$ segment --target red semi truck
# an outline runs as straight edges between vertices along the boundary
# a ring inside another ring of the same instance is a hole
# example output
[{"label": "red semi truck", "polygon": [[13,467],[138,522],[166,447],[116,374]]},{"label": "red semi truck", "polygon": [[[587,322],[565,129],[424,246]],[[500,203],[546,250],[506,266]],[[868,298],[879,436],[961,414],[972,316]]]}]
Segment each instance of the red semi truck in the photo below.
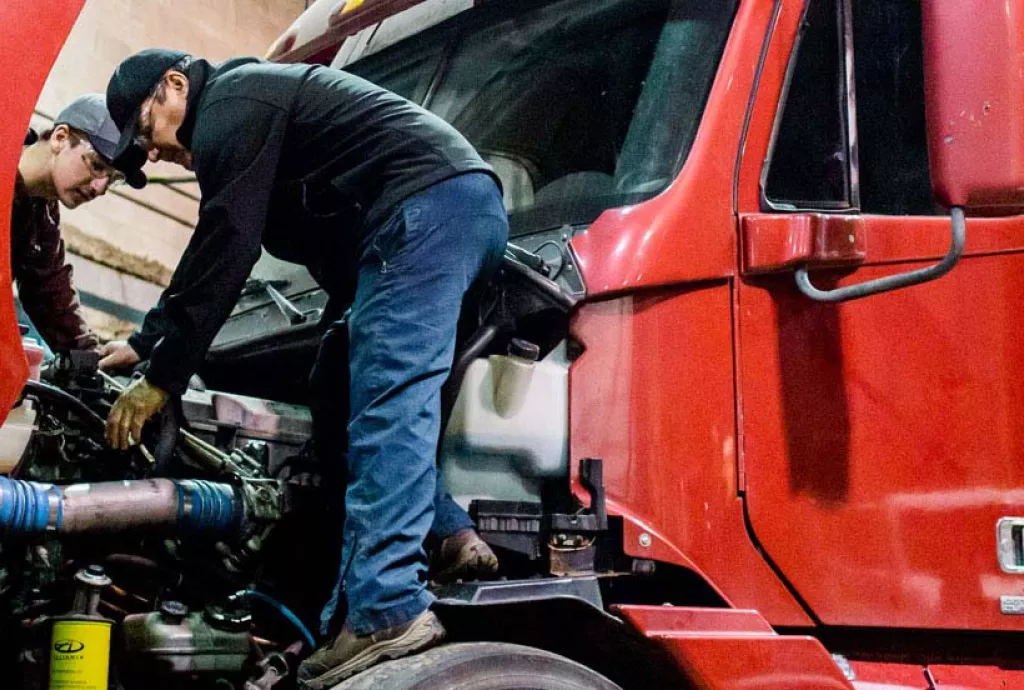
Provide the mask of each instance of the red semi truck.
[{"label": "red semi truck", "polygon": [[[464,687],[928,690],[1024,688],[1024,391],[1015,372],[1024,371],[1024,127],[1024,0],[973,0],[319,0],[270,48],[268,59],[326,63],[358,73],[440,114],[461,129],[501,175],[513,233],[505,274],[525,276],[544,305],[510,317],[506,330],[539,343],[548,389],[524,401],[540,418],[527,422],[470,400],[495,374],[485,368],[500,327],[472,337],[457,360],[440,463],[456,497],[471,502],[483,535],[500,550],[508,579],[491,584],[467,583],[441,600],[455,644],[368,672],[342,686],[399,688]],[[7,0],[0,11],[0,56],[12,82],[0,95],[6,115],[0,140],[0,218],[7,218],[18,143],[41,84],[82,2],[61,0],[41,19],[26,0]],[[205,377],[226,390],[242,377],[238,354],[262,305],[241,305],[213,347]],[[0,299],[0,404],[9,409],[26,377],[9,298]],[[316,289],[290,267],[273,266],[285,300],[315,306]],[[270,336],[286,337],[297,325],[283,322]]]}]

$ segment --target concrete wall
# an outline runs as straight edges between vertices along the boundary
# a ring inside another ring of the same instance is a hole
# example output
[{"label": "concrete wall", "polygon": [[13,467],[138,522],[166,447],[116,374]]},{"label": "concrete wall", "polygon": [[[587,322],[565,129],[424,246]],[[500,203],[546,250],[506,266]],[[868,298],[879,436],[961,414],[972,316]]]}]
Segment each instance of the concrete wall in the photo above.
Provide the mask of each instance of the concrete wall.
[{"label": "concrete wall", "polygon": [[[104,92],[109,76],[119,61],[138,50],[149,47],[166,47],[184,50],[216,62],[237,55],[264,55],[271,43],[304,10],[304,0],[88,0],[40,96],[37,111],[52,117],[72,99],[88,91]],[[125,196],[109,194],[74,211],[63,210],[63,219],[85,233],[120,248],[127,254],[156,260],[168,267],[174,267],[188,240],[196,218],[198,189],[192,184],[177,187],[194,198],[178,194],[164,186],[151,185],[139,193],[129,189],[117,190]],[[103,273],[82,268],[78,270],[79,290],[96,292],[101,299],[118,299],[116,294],[106,294],[110,276],[93,284],[93,278]],[[147,174],[178,177],[189,175],[185,170],[167,163],[147,166]],[[181,221],[172,220],[130,202],[133,197],[160,208]],[[39,129],[48,126],[48,120],[37,114],[31,124]],[[132,307],[137,309],[141,299],[131,298]]]}]

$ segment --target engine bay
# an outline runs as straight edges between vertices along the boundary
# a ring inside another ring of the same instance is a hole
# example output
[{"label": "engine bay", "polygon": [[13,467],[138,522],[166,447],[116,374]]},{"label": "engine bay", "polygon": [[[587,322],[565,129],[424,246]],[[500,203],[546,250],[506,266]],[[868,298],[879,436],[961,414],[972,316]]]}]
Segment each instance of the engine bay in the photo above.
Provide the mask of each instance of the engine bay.
[{"label": "engine bay", "polygon": [[[175,687],[185,679],[193,687],[273,688],[315,639],[302,620],[314,621],[332,585],[332,555],[339,552],[337,537],[329,533],[340,521],[331,517],[307,443],[311,432],[307,411],[293,405],[278,410],[268,402],[192,389],[146,429],[142,443],[129,451],[112,451],[103,440],[103,419],[126,380],[99,373],[95,353],[59,354],[43,371],[42,380],[27,382],[15,421],[22,427],[31,422],[32,433],[18,464],[0,480],[0,583],[4,668],[17,670],[20,688],[54,687],[55,673],[70,667],[68,678],[88,679],[87,668],[108,648],[119,687]],[[106,645],[85,641],[90,624],[108,627]],[[312,550],[323,557],[299,558]]]},{"label": "engine bay", "polygon": [[[93,688],[90,669],[109,666],[111,688],[228,688],[252,690],[294,687],[293,670],[317,643],[320,609],[331,594],[337,576],[343,509],[329,460],[314,441],[315,418],[294,375],[309,359],[317,337],[309,328],[301,338],[253,339],[255,346],[214,353],[188,391],[147,424],[140,443],[128,451],[111,450],[104,441],[104,421],[119,392],[141,371],[112,376],[100,371],[95,352],[59,353],[26,388],[0,433],[0,661],[18,688]],[[439,450],[439,466],[456,499],[476,517],[481,533],[502,552],[503,576],[533,576],[572,571],[577,565],[554,553],[593,559],[593,541],[563,530],[549,555],[539,518],[573,504],[568,490],[567,403],[569,352],[567,316],[575,301],[534,253],[511,247],[501,274],[467,310],[452,373],[441,398],[446,429]],[[276,399],[259,393],[281,391]]]}]

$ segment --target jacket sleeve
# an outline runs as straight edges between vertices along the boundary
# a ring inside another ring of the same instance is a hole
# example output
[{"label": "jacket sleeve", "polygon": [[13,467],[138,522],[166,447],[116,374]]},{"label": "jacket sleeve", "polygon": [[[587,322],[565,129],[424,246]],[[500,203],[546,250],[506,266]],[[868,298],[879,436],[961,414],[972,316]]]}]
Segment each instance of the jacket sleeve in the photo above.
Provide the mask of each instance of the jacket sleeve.
[{"label": "jacket sleeve", "polygon": [[134,340],[145,348],[147,338],[157,340],[151,349],[147,380],[171,394],[182,394],[191,375],[197,371],[212,341],[234,307],[250,271],[260,255],[261,239],[287,124],[287,111],[256,100],[236,97],[213,102],[198,113],[193,140],[193,161],[202,195],[197,228],[156,309],[148,315],[139,337]]},{"label": "jacket sleeve", "polygon": [[[164,310],[165,293],[162,293],[158,302],[146,315],[140,329],[128,338],[128,342],[143,361],[148,359],[153,349],[162,336],[163,330],[167,329],[166,322],[166,314]],[[185,261],[186,257],[184,255],[178,265]]]},{"label": "jacket sleeve", "polygon": [[52,350],[89,349],[98,346],[98,340],[83,317],[80,303],[72,282],[72,269],[66,262],[64,243],[60,235],[58,210],[55,203],[39,204],[32,220],[34,226],[31,241],[22,255],[15,258],[15,278],[18,284],[19,297],[26,312]]}]

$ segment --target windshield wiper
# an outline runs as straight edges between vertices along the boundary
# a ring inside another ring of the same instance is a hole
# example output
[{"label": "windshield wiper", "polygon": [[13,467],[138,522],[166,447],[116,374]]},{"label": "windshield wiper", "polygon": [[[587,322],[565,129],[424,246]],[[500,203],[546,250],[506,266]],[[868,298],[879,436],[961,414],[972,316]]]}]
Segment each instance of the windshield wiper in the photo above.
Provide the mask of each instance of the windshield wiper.
[{"label": "windshield wiper", "polygon": [[286,280],[266,280],[251,278],[246,283],[242,295],[250,295],[260,291],[265,292],[272,300],[291,325],[297,325],[305,323],[314,317],[318,320],[321,314],[321,309],[314,309],[308,312],[303,312],[292,302],[279,291],[275,285],[285,287],[291,283]]}]

